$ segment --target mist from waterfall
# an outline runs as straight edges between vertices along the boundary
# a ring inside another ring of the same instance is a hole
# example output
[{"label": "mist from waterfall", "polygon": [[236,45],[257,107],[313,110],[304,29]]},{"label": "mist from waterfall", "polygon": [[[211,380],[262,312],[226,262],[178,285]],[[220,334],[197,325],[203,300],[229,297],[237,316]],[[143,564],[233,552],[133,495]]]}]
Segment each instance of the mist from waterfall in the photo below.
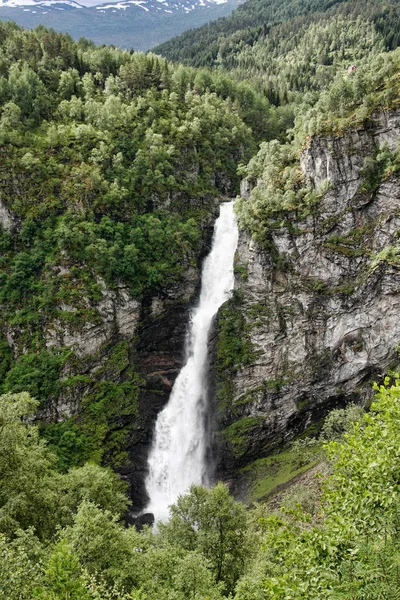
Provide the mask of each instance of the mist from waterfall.
[{"label": "mist from waterfall", "polygon": [[207,343],[212,320],[221,305],[227,300],[234,285],[233,264],[238,238],[238,231],[232,201],[220,205],[220,214],[215,224],[211,251],[204,261],[201,280],[201,290],[198,305],[192,312],[187,336],[186,353],[186,361],[175,382],[168,402],[157,418],[152,448],[149,457],[149,473],[146,480],[146,487],[150,500],[145,512],[153,512],[157,521],[168,519],[168,507],[175,502],[178,496],[186,492],[192,484],[207,484],[206,452],[207,448],[206,416],[207,406]]}]

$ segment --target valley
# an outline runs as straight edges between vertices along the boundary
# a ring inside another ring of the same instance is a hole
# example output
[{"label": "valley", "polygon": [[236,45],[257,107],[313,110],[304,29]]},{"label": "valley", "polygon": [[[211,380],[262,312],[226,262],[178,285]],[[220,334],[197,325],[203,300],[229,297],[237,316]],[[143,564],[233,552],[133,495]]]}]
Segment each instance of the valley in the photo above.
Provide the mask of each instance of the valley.
[{"label": "valley", "polygon": [[[393,1],[249,0],[229,16],[172,39],[147,54],[96,43],[40,26],[31,31],[5,19],[0,24],[0,600],[244,600],[395,599],[398,595],[399,337],[400,51],[398,3]],[[150,19],[151,5],[121,3],[117,15],[135,11]],[[97,5],[71,11],[113,11]]]}]

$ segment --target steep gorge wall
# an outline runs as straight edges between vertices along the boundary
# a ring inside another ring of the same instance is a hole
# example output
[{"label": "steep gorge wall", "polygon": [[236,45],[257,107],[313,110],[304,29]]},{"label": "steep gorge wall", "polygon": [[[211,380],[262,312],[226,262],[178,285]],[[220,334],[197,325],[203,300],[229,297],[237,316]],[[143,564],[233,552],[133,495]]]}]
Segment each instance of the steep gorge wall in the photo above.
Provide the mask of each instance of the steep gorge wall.
[{"label": "steep gorge wall", "polygon": [[[328,178],[331,186],[311,215],[302,219],[293,211],[283,222],[272,221],[264,247],[257,246],[246,233],[241,232],[236,265],[236,288],[233,298],[220,312],[215,333],[214,380],[217,416],[220,430],[218,438],[218,475],[227,479],[233,476],[238,482],[238,470],[256,459],[270,453],[299,434],[312,433],[330,409],[352,402],[365,402],[372,397],[371,383],[390,367],[398,364],[397,345],[400,339],[400,249],[398,238],[400,231],[400,179],[398,174],[380,173],[377,181],[366,181],[366,158],[373,160],[377,150],[386,144],[391,151],[397,149],[400,137],[400,111],[375,115],[369,129],[353,130],[339,137],[312,138],[301,156],[301,166],[305,176],[316,186]],[[242,197],[248,198],[251,187],[245,180],[242,186]]]},{"label": "steep gorge wall", "polygon": [[[117,281],[111,288],[98,276],[96,294],[91,294],[89,288],[76,295],[74,304],[61,303],[52,311],[42,311],[40,325],[36,323],[33,331],[18,324],[18,320],[3,319],[1,330],[3,337],[1,350],[10,355],[10,364],[20,365],[13,382],[15,391],[27,389],[41,401],[36,418],[45,436],[57,450],[64,468],[90,459],[114,467],[129,483],[133,512],[141,510],[146,502],[144,483],[147,466],[147,459],[155,418],[168,399],[174,381],[182,365],[186,330],[190,310],[198,295],[200,284],[200,270],[203,257],[209,250],[219,199],[215,199],[204,205],[199,256],[194,260],[189,256],[181,277],[156,295],[133,296],[127,285]],[[65,256],[65,264],[53,267],[49,276],[74,283],[73,272]],[[5,206],[0,215],[4,230],[17,231],[20,225]],[[37,351],[27,353],[27,344],[32,345],[36,339]]]}]

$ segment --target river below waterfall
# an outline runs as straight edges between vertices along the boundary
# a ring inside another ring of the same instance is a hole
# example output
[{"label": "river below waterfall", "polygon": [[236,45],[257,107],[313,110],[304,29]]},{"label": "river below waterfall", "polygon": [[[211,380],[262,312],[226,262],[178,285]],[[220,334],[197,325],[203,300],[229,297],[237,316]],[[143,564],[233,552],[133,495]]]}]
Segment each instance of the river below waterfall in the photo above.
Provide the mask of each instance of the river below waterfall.
[{"label": "river below waterfall", "polygon": [[150,500],[145,512],[154,513],[156,521],[168,519],[168,507],[175,502],[178,496],[188,491],[192,484],[208,484],[206,459],[207,441],[206,423],[207,399],[207,342],[212,321],[220,306],[227,300],[234,285],[233,264],[238,238],[238,231],[232,201],[220,205],[220,214],[215,224],[211,251],[204,261],[202,272],[200,297],[197,307],[193,309],[188,330],[186,345],[186,361],[175,382],[168,402],[157,418],[153,443],[149,457],[149,473],[145,483]]}]

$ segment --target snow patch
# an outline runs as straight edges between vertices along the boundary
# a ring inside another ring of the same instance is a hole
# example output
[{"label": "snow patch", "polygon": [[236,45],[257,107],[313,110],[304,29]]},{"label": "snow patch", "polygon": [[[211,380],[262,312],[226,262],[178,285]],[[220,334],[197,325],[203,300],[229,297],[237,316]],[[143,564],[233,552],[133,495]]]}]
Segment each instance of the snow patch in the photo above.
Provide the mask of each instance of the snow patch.
[{"label": "snow patch", "polygon": [[[45,0],[41,1],[29,0],[8,0],[0,5],[0,7],[11,8],[29,7],[33,7],[41,9],[50,7],[51,6],[59,10],[64,10],[63,5],[80,9],[83,7],[76,2],[69,0]],[[24,11],[29,10],[29,9],[24,8]]]},{"label": "snow patch", "polygon": [[127,6],[126,4],[118,3],[116,4],[112,4],[106,5],[96,6],[96,10],[100,10],[103,12],[108,9],[113,9],[113,12],[116,12],[115,9],[122,9],[124,10],[128,7]]}]

